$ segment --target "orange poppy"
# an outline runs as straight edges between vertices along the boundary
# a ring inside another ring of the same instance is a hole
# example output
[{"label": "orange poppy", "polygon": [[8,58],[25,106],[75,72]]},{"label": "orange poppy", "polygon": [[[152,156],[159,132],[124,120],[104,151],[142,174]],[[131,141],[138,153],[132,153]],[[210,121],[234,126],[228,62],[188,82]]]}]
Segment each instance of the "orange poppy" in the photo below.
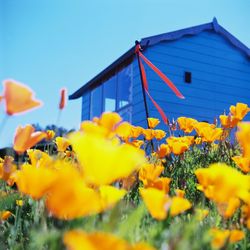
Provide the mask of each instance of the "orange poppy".
[{"label": "orange poppy", "polygon": [[15,134],[14,141],[14,147],[13,145],[14,150],[18,153],[22,153],[29,149],[35,145],[42,140],[46,138],[47,138],[47,134],[44,132],[39,131],[35,132],[35,128],[31,125],[27,125],[23,128],[24,127],[18,127]]},{"label": "orange poppy", "polygon": [[4,88],[3,98],[5,99],[5,106],[6,112],[8,115],[12,115],[24,112],[42,105],[41,101],[35,100],[34,98],[34,94],[32,90],[26,86],[13,80],[7,80],[3,82]]}]

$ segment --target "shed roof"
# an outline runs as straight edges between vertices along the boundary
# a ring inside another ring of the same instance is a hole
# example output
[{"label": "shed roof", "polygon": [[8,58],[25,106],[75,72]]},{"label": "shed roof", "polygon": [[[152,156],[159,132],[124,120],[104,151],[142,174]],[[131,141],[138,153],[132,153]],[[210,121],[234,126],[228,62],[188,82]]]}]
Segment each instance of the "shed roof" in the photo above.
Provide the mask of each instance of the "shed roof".
[{"label": "shed roof", "polygon": [[[140,43],[142,48],[146,48],[149,46],[151,46],[163,41],[171,41],[179,39],[187,35],[196,35],[203,31],[211,30],[221,35],[226,39],[234,46],[245,54],[250,58],[250,49],[230,33],[220,25],[218,23],[215,17],[212,22],[183,29],[171,32],[161,34],[144,38],[141,39]],[[134,55],[135,45],[106,68],[93,78],[85,84],[79,89],[69,96],[69,99],[76,99],[82,96],[86,90],[108,78],[116,72],[116,70],[125,65],[130,61],[131,61]]]}]

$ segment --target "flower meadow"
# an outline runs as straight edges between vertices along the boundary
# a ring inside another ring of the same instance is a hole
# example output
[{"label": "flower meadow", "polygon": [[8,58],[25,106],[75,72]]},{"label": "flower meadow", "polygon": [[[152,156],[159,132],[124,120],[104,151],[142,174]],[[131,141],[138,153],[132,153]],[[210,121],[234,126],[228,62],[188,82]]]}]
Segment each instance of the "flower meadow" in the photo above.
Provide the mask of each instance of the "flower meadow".
[{"label": "flower meadow", "polygon": [[[221,115],[211,124],[186,117],[181,117],[165,126],[166,130],[156,129],[160,121],[155,118],[148,118],[148,128],[143,128],[123,121],[119,114],[112,112],[106,112],[90,121],[84,121],[80,124],[79,129],[64,136],[56,136],[56,131],[36,131],[32,125],[19,126],[16,130],[12,146],[17,156],[5,155],[0,161],[0,249],[20,249],[121,250],[234,249],[250,249],[250,122],[242,121],[250,109],[245,103],[237,103],[230,106],[227,114]],[[0,99],[7,116],[14,116],[41,106],[41,101],[35,99],[34,93],[26,86],[13,80],[7,80],[3,82],[4,89]],[[66,104],[66,90],[62,89],[57,112],[62,112]]]}]

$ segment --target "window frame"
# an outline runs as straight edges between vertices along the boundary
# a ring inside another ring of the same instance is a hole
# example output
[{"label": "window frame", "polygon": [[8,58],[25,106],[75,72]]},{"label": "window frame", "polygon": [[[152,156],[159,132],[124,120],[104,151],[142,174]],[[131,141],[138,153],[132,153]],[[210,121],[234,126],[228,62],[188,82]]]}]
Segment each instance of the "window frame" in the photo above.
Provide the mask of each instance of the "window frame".
[{"label": "window frame", "polygon": [[[114,75],[97,85],[94,88],[90,89],[89,100],[89,119],[93,119],[94,115],[92,118],[91,116],[91,112],[92,96],[92,92],[96,89],[100,87],[101,89],[101,99],[102,97],[101,104],[101,113],[105,112],[104,111],[105,102],[104,91],[104,85],[107,81],[113,77],[115,78],[115,82],[116,86],[115,95],[116,101],[115,110],[111,112],[115,112],[119,113],[126,109],[127,109],[131,108],[130,123],[132,119],[132,111],[133,93],[133,64],[131,63],[128,65],[127,65],[118,71],[116,71]],[[131,67],[131,86],[130,84],[131,90],[131,98],[127,104],[119,108],[118,92],[119,86],[118,75],[125,67]]]}]

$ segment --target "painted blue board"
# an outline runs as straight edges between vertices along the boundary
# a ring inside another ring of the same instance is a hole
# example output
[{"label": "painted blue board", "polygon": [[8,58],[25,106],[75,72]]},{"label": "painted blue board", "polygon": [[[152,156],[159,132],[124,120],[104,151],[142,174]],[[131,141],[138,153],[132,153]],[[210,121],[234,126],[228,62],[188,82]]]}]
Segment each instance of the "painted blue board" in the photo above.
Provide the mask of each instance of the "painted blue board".
[{"label": "painted blue board", "polygon": [[82,97],[82,110],[81,117],[82,121],[87,120],[91,119],[90,118],[90,93],[89,91],[85,93]]}]

